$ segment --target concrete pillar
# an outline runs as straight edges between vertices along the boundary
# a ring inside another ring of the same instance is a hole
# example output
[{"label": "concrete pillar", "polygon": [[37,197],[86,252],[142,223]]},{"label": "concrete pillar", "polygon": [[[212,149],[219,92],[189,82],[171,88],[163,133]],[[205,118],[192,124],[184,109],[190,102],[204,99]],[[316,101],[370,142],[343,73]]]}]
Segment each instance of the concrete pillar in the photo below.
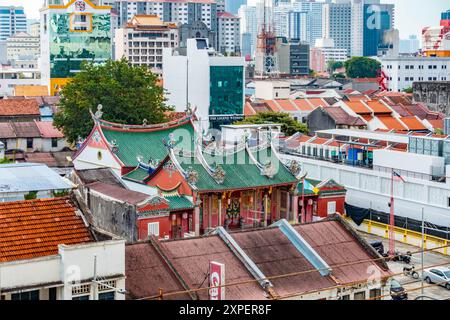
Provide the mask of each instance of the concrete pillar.
[{"label": "concrete pillar", "polygon": [[295,194],[292,196],[293,200],[292,198],[293,203],[292,208],[293,218],[294,224],[297,224],[299,222],[298,219],[298,213],[299,215],[298,208],[298,195]]},{"label": "concrete pillar", "polygon": [[195,230],[195,235],[198,236],[200,235],[200,204],[195,207],[194,212]]},{"label": "concrete pillar", "polygon": [[220,194],[218,196],[218,226],[222,226],[222,198]]}]

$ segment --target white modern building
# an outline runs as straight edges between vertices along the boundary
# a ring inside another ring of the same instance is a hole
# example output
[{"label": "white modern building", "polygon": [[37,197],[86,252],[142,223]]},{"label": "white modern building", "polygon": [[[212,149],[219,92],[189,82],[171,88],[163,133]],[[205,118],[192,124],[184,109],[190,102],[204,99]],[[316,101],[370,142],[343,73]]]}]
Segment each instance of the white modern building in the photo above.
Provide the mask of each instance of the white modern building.
[{"label": "white modern building", "polygon": [[[394,181],[395,215],[402,217],[421,221],[423,209],[425,222],[432,224],[446,227],[450,227],[450,179],[445,179],[449,174],[450,166],[448,162],[450,151],[450,143],[443,138],[412,136],[408,135],[364,130],[332,129],[315,132],[320,136],[327,136],[331,142],[340,141],[340,148],[348,147],[343,140],[358,143],[358,139],[366,139],[371,143],[382,141],[387,143],[387,147],[373,151],[373,163],[372,167],[355,165],[343,156],[336,160],[314,157],[302,154],[301,148],[293,148],[281,156],[285,161],[296,160],[300,163],[303,173],[308,173],[308,177],[319,180],[331,178],[347,188],[346,201],[350,205],[374,210],[386,213],[390,212],[389,204],[391,193],[391,170],[393,169],[403,177],[406,182]],[[389,150],[397,144],[408,144],[408,152]]]},{"label": "white modern building", "polygon": [[239,17],[227,12],[221,12],[217,14],[219,35],[218,37],[219,43],[219,50],[221,53],[232,54],[236,54],[240,53],[241,49],[240,28],[240,19]]},{"label": "white modern building", "polygon": [[12,36],[7,39],[7,58],[9,62],[20,60],[30,60],[37,59],[40,53],[40,38],[37,36],[33,36],[27,33],[23,32],[19,32]]},{"label": "white modern building", "polygon": [[14,96],[14,89],[16,86],[33,85],[37,86],[41,85],[41,71],[38,69],[27,69],[29,68],[20,69],[8,67],[0,67],[0,96]]},{"label": "white modern building", "polygon": [[420,48],[420,41],[417,37],[416,35],[411,35],[406,39],[400,39],[399,48],[399,52],[405,54],[412,54],[417,52]]},{"label": "white modern building", "polygon": [[168,48],[163,49],[163,70],[164,88],[167,92],[167,104],[175,106],[176,111],[185,111],[190,103],[192,108],[197,108],[197,112],[201,119],[202,128],[208,128],[212,117],[225,119],[237,116],[242,116],[244,104],[245,62],[243,57],[226,57],[219,54],[210,46],[207,39],[188,39],[186,53]]},{"label": "white modern building", "polygon": [[131,64],[141,66],[146,66],[155,73],[161,75],[162,72],[163,48],[176,48],[179,44],[179,38],[178,27],[176,24],[164,22],[156,15],[135,15],[127,25],[116,30],[115,35],[115,59],[119,60],[124,57],[129,60]]},{"label": "white modern building", "polygon": [[[240,19],[240,25],[241,43],[243,47],[246,46],[246,47],[250,46],[251,56],[255,56],[254,55],[256,48],[258,30],[257,17],[257,11],[255,6],[241,5],[238,11],[238,16]],[[244,41],[247,41],[250,40],[249,43],[244,43]],[[243,36],[248,35],[250,36]]]},{"label": "white modern building", "polygon": [[68,245],[58,244],[58,253],[36,258],[4,262],[0,263],[0,295],[2,300],[125,300],[125,240],[111,240],[110,241],[92,242],[84,244]]},{"label": "white modern building", "polygon": [[315,47],[310,49],[311,53],[310,66],[311,69],[317,72],[326,72],[329,61],[342,62],[346,61],[348,57],[348,53],[346,49],[335,48],[334,40],[329,38],[325,38],[321,39],[316,39]]},{"label": "white modern building", "polygon": [[400,56],[398,57],[381,57],[382,68],[387,77],[387,86],[390,91],[401,91],[412,86],[413,82],[418,81],[450,81],[450,57],[426,57]]}]

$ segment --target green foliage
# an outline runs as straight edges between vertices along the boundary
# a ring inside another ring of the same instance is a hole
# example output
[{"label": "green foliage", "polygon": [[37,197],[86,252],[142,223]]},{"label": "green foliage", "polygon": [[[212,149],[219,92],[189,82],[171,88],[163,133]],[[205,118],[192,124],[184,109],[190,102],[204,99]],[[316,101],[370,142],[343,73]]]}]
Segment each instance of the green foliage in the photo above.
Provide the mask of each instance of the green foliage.
[{"label": "green foliage", "polygon": [[331,60],[327,62],[327,68],[330,74],[333,74],[335,70],[342,68],[344,65],[344,63],[339,61]]},{"label": "green foliage", "polygon": [[38,191],[30,191],[29,193],[24,196],[25,200],[33,200],[37,198],[37,195]]},{"label": "green foliage", "polygon": [[59,192],[57,191],[53,191],[52,193],[53,197],[57,198],[60,197],[64,197],[68,195],[69,195],[69,191],[65,190]]},{"label": "green foliage", "polygon": [[409,88],[405,88],[403,91],[403,92],[408,93],[413,93],[413,88],[411,87],[407,87]]},{"label": "green foliage", "polygon": [[435,128],[434,130],[434,134],[440,135],[444,135],[444,133],[443,129],[439,128]]},{"label": "green foliage", "polygon": [[342,79],[346,78],[345,74],[341,73],[335,73],[337,74],[333,74],[333,78],[337,79],[340,78],[338,79]]},{"label": "green foliage", "polygon": [[377,72],[381,67],[381,63],[374,59],[366,57],[353,57],[344,63],[346,70],[347,76],[351,78],[373,78],[377,76]]},{"label": "green foliage", "polygon": [[12,160],[5,158],[1,159],[0,160],[0,164],[9,164],[13,162]]},{"label": "green foliage", "polygon": [[126,59],[118,61],[109,60],[103,65],[95,65],[91,63],[83,63],[81,71],[61,90],[60,112],[55,115],[54,123],[57,128],[61,129],[70,143],[74,143],[80,137],[85,139],[92,129],[93,123],[88,109],[90,109],[95,113],[99,104],[103,106],[103,120],[124,124],[142,124],[145,118],[149,124],[160,123],[166,120],[164,112],[173,109],[165,105],[163,88],[157,84],[157,76],[143,66],[130,66]]},{"label": "green foliage", "polygon": [[307,133],[308,131],[307,126],[294,120],[290,115],[286,113],[276,112],[261,112],[254,116],[248,117],[241,121],[236,122],[235,124],[266,124],[273,123],[282,124],[282,130],[286,136],[290,136],[298,132]]}]

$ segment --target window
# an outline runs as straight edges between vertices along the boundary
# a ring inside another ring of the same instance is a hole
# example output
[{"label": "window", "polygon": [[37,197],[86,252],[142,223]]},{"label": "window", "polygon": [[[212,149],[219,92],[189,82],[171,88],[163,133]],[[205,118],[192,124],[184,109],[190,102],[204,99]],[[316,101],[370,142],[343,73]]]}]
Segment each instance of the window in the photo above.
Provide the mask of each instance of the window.
[{"label": "window", "polygon": [[344,295],[343,294],[340,298],[340,300],[350,300],[350,295],[348,294]]},{"label": "window", "polygon": [[327,203],[327,213],[328,215],[336,213],[336,201],[331,201]]},{"label": "window", "polygon": [[51,144],[52,148],[57,148],[58,146],[58,139],[56,138],[52,138],[51,140]]},{"label": "window", "polygon": [[92,15],[83,13],[75,13],[70,15],[70,31],[75,32],[91,32],[92,30]]},{"label": "window", "polygon": [[32,149],[33,147],[33,138],[28,138],[26,139],[27,149]]},{"label": "window", "polygon": [[377,288],[375,289],[371,289],[369,292],[370,298],[373,300],[381,300],[381,289]]},{"label": "window", "polygon": [[72,297],[72,300],[83,301],[89,300],[89,295],[82,295],[84,296],[80,296]]},{"label": "window", "polygon": [[116,292],[113,291],[109,292],[99,293],[98,298],[98,300],[115,300],[115,293]]},{"label": "window", "polygon": [[151,236],[149,235],[159,236],[159,222],[151,222],[153,223],[148,223],[148,235]]},{"label": "window", "polygon": [[39,290],[33,290],[35,291],[30,291],[18,293],[13,293],[11,296],[11,300],[39,300]]},{"label": "window", "polygon": [[52,300],[57,300],[57,288],[55,287],[51,287],[53,288],[49,288],[49,300],[54,301]]},{"label": "window", "polygon": [[448,197],[448,207],[450,207],[450,197]]},{"label": "window", "polygon": [[354,294],[354,300],[365,300],[365,291],[360,291],[362,292],[358,292]]}]

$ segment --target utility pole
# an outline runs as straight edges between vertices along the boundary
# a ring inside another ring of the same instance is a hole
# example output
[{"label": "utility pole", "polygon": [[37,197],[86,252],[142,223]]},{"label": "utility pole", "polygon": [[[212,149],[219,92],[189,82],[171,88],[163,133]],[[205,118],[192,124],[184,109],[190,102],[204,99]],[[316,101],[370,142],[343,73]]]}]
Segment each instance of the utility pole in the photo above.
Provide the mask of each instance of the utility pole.
[{"label": "utility pole", "polygon": [[422,242],[421,261],[421,268],[422,272],[421,281],[421,293],[423,296],[424,292],[424,279],[423,275],[424,269],[424,257],[425,243],[424,224],[424,207],[422,207]]},{"label": "utility pole", "polygon": [[394,174],[394,170],[392,167],[391,172],[391,188],[390,209],[390,213],[389,234],[389,255],[393,256],[394,254],[395,256],[395,236],[394,227],[395,223],[394,212],[394,178],[393,180]]}]

